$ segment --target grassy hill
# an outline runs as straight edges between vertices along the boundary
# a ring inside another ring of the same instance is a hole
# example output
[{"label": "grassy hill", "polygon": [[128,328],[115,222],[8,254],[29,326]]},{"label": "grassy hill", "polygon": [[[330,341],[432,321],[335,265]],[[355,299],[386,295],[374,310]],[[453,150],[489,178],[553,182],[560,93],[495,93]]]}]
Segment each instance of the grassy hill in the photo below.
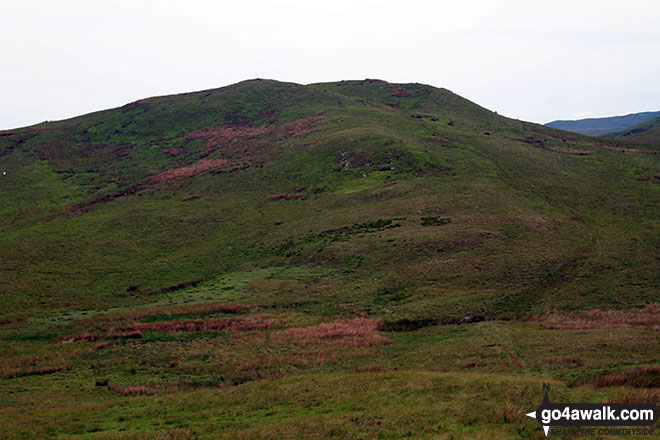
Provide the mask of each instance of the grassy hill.
[{"label": "grassy hill", "polygon": [[645,112],[630,114],[623,116],[619,116],[599,118],[591,118],[576,120],[559,120],[548,123],[545,125],[555,128],[591,136],[601,136],[609,133],[623,131],[656,118],[660,117],[660,111],[658,112]]},{"label": "grassy hill", "polygon": [[[321,436],[348,438],[543,438],[542,429],[522,415],[541,401],[540,381],[551,381],[558,396],[591,400],[643,398],[657,382],[659,309],[660,161],[655,147],[614,139],[595,139],[500,116],[442,88],[371,80],[301,85],[253,79],[220,89],[147,99],[73,119],[0,132],[0,270],[0,383],[3,426],[12,426],[6,437],[157,438],[317,438]],[[469,405],[485,388],[492,390],[474,408]],[[355,395],[359,383],[370,384],[367,394]]]},{"label": "grassy hill", "polygon": [[660,118],[656,118],[633,127],[622,131],[607,134],[606,137],[611,138],[618,138],[631,141],[646,143],[660,143]]}]

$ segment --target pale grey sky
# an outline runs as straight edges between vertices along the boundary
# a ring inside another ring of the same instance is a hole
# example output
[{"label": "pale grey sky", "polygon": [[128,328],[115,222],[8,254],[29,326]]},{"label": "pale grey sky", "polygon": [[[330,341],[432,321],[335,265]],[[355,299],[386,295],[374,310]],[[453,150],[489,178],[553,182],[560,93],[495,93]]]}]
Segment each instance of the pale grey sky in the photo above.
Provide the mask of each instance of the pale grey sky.
[{"label": "pale grey sky", "polygon": [[305,83],[351,79],[377,78],[395,82],[419,82],[447,88],[503,115],[543,123],[550,120],[613,115],[660,109],[660,0],[556,0],[549,2],[526,0],[437,0],[425,1],[331,0],[213,1],[191,0],[0,0],[0,129],[29,125],[46,120],[56,120],[120,105],[145,97],[214,88],[257,77]]}]

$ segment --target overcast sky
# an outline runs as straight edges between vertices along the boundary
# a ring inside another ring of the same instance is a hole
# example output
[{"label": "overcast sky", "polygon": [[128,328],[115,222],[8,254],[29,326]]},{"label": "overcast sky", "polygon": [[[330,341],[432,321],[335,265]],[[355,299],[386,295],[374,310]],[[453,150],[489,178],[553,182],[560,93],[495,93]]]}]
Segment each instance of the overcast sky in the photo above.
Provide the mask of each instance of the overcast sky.
[{"label": "overcast sky", "polygon": [[418,82],[444,87],[499,113],[516,118],[544,123],[552,120],[614,115],[660,109],[660,1],[656,0],[482,1],[274,0],[270,1],[66,0],[0,0],[0,128],[12,128],[118,106],[144,97],[220,87],[246,79],[260,77],[300,83],[375,78],[396,82]]}]

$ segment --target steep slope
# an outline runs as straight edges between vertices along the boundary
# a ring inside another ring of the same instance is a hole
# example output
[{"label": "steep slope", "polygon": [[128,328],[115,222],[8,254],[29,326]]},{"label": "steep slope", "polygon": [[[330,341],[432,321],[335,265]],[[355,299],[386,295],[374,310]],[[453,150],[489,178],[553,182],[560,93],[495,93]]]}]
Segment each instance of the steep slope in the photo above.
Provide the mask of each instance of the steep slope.
[{"label": "steep slope", "polygon": [[[130,292],[158,291],[166,286],[257,266],[324,267],[348,275],[341,279],[346,289],[380,271],[384,275],[368,292],[380,287],[420,292],[429,287],[473,292],[469,297],[443,298],[442,313],[461,313],[479,304],[492,314],[517,313],[567,302],[644,304],[657,276],[653,264],[657,214],[653,209],[658,187],[647,182],[658,174],[657,156],[602,144],[499,116],[447,91],[417,84],[397,85],[371,80],[305,86],[257,80],[217,90],[141,100],[118,109],[2,133],[0,165],[3,171],[2,242],[4,250],[2,276],[4,310],[29,309],[67,300],[77,307],[150,299]],[[397,305],[412,315],[433,306],[422,296]],[[412,281],[400,287],[401,264]],[[650,280],[632,290],[630,278]],[[388,227],[359,227],[383,220]],[[639,243],[635,248],[622,245],[631,239]],[[365,291],[366,303],[378,302]]]},{"label": "steep slope", "polygon": [[656,112],[645,112],[630,114],[623,116],[619,116],[600,118],[591,118],[576,120],[559,120],[550,122],[544,125],[551,127],[581,134],[593,136],[599,136],[628,129],[644,122],[660,117],[660,111]]},{"label": "steep slope", "polygon": [[660,118],[656,118],[633,127],[622,131],[612,133],[608,133],[605,137],[612,138],[616,138],[636,142],[660,144]]}]

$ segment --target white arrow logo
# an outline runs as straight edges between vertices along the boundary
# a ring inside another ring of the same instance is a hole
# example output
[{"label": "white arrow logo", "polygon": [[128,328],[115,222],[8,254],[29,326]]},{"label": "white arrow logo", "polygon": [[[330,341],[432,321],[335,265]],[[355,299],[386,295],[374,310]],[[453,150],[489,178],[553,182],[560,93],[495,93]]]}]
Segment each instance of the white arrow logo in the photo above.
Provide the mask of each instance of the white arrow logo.
[{"label": "white arrow logo", "polygon": [[[536,411],[528,413],[527,412],[526,416],[536,419]],[[548,436],[549,428],[549,426],[545,425],[543,425],[543,427],[546,437]]]}]

